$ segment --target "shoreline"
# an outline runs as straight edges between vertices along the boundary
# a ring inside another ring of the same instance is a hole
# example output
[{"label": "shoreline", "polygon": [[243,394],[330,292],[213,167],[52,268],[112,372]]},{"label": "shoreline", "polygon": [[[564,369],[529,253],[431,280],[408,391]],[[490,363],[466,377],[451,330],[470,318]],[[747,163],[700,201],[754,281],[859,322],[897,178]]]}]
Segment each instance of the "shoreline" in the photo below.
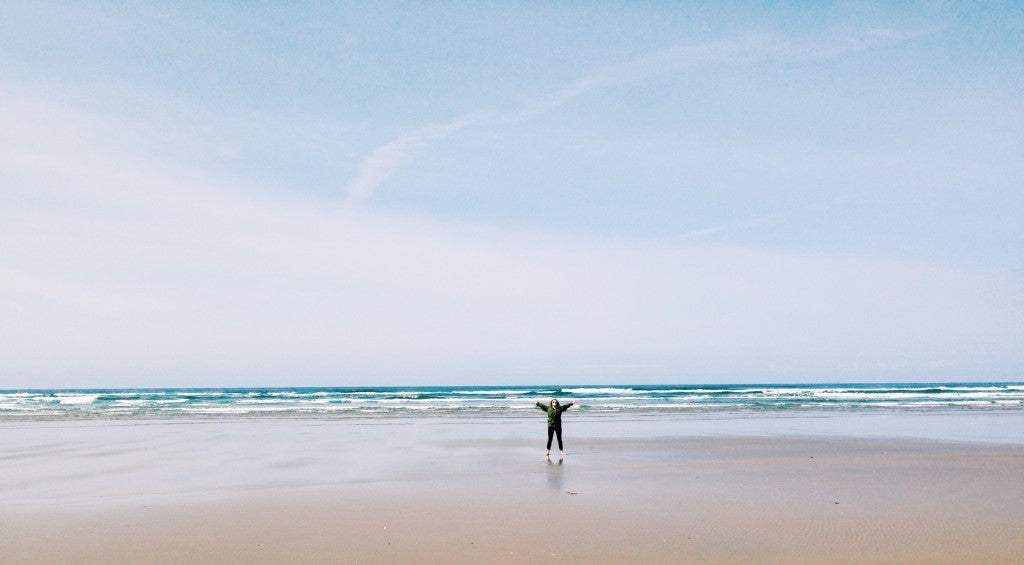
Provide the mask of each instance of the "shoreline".
[{"label": "shoreline", "polygon": [[591,437],[567,423],[567,460],[545,462],[540,427],[502,423],[360,426],[303,422],[250,423],[205,423],[195,426],[73,426],[51,430],[2,448],[5,464],[0,506],[0,550],[9,560],[26,563],[135,562],[530,562],[553,558],[579,563],[654,562],[1019,562],[1024,559],[1024,542],[1017,533],[1024,520],[1024,446],[853,437],[725,436]]}]

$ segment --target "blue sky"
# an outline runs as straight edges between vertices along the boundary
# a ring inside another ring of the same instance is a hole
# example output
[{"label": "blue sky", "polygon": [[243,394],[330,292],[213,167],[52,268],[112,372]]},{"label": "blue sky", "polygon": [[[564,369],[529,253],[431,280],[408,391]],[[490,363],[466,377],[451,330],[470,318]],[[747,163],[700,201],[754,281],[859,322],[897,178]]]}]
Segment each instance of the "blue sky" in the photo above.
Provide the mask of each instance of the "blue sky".
[{"label": "blue sky", "polygon": [[1024,10],[1016,3],[794,6],[658,3],[291,4],[6,2],[0,9],[0,387],[432,384],[463,383],[1021,380],[1024,370]]}]

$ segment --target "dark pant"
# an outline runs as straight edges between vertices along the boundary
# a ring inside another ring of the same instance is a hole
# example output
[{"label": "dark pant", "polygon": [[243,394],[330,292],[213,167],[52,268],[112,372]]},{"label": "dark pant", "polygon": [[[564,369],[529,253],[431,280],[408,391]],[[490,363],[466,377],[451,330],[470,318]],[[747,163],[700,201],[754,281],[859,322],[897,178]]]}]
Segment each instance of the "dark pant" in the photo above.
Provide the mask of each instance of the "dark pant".
[{"label": "dark pant", "polygon": [[552,442],[553,435],[557,435],[558,446],[560,451],[564,450],[563,449],[562,434],[562,429],[560,425],[556,427],[548,427],[547,438],[547,449],[550,450]]}]

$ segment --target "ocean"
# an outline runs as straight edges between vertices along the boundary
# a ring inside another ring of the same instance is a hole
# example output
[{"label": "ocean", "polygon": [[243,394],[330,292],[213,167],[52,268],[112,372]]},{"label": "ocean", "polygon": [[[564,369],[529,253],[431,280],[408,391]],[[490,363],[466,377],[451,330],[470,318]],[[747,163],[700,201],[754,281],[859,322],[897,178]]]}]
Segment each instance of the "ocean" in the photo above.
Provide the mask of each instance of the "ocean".
[{"label": "ocean", "polygon": [[810,413],[882,414],[1024,412],[1024,383],[915,383],[911,384],[799,384],[537,386],[215,388],[35,390],[0,390],[0,421],[65,420],[255,418],[291,417],[314,418],[446,416],[501,417],[535,416],[535,402],[547,403],[550,398],[575,403],[574,413],[595,417],[622,415],[644,416],[803,415]]}]

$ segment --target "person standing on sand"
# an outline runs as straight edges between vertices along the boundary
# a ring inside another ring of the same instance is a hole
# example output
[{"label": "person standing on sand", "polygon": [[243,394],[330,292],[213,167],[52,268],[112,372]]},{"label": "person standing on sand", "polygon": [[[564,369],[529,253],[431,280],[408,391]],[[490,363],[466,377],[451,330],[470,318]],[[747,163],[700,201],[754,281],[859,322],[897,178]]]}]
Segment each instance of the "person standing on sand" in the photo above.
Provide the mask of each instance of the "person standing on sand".
[{"label": "person standing on sand", "polygon": [[560,405],[557,399],[551,399],[550,404],[546,406],[540,402],[535,403],[538,409],[546,411],[548,428],[547,431],[547,449],[544,456],[549,457],[552,440],[553,435],[557,435],[558,445],[560,452],[560,457],[564,458],[565,454],[564,451],[562,438],[561,415],[573,405],[573,401],[563,406]]}]

